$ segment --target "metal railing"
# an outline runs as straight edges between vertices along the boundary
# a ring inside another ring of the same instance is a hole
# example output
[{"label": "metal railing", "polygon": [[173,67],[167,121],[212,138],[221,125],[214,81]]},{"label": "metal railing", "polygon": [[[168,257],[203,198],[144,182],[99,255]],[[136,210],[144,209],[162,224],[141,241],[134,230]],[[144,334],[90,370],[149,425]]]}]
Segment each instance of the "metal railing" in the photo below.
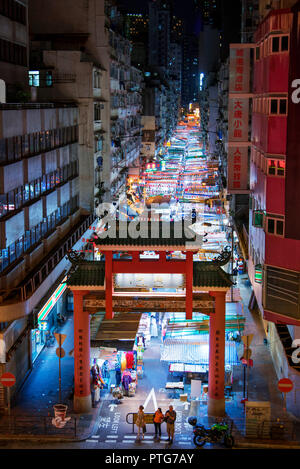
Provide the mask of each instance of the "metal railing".
[{"label": "metal railing", "polygon": [[23,281],[21,285],[12,289],[4,290],[0,290],[0,303],[6,300],[10,300],[14,302],[25,301],[33,294],[49,274],[63,258],[66,254],[78,240],[96,218],[96,214],[91,214],[78,226],[74,228],[69,235],[51,255],[46,258],[39,269],[32,273],[28,280]]},{"label": "metal railing", "polygon": [[69,438],[76,438],[78,434],[84,432],[88,427],[88,422],[80,417],[70,417],[63,428],[58,428],[54,426],[52,421],[54,417],[48,416],[2,416],[0,419],[0,435],[23,435],[27,437],[34,436],[47,436]]},{"label": "metal railing", "polygon": [[[126,423],[132,425],[132,433],[134,433],[134,427],[137,417],[138,414],[136,413],[128,413],[126,416]],[[154,417],[154,413],[144,413],[144,416],[145,424],[152,424],[154,425],[153,419]],[[132,417],[131,421],[129,421],[129,418],[131,415]]]}]

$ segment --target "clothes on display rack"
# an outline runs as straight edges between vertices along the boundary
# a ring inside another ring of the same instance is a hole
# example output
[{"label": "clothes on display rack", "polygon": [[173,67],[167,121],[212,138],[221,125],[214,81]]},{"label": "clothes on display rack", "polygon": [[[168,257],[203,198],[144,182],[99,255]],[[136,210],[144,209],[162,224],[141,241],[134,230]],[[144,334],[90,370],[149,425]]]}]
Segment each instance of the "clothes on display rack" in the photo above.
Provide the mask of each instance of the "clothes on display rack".
[{"label": "clothes on display rack", "polygon": [[145,348],[145,339],[143,335],[141,335],[136,338],[136,343],[137,347],[141,347],[140,346],[144,348]]},{"label": "clothes on display rack", "polygon": [[127,393],[128,393],[129,385],[132,381],[132,378],[130,372],[127,370],[125,370],[122,375],[122,384],[126,392]]},{"label": "clothes on display rack", "polygon": [[126,368],[128,369],[132,369],[134,366],[134,353],[132,352],[127,352],[125,356],[126,356]]},{"label": "clothes on display rack", "polygon": [[125,353],[122,353],[121,360],[121,370],[122,372],[126,369],[127,365]]},{"label": "clothes on display rack", "polygon": [[155,337],[154,338],[158,337],[158,333],[156,319],[153,315],[151,318],[151,322],[150,331],[151,337]]},{"label": "clothes on display rack", "polygon": [[119,386],[121,382],[121,368],[119,363],[117,362],[115,365],[115,374],[116,382],[116,386]]},{"label": "clothes on display rack", "polygon": [[139,346],[137,348],[137,359],[138,361],[143,359],[143,347]]}]

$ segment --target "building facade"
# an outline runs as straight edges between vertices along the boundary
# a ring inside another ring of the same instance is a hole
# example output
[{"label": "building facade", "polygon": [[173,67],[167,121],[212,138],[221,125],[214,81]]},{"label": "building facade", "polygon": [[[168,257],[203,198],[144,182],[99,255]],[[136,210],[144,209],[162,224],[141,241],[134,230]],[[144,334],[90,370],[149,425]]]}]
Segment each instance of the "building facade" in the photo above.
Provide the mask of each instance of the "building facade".
[{"label": "building facade", "polygon": [[[290,359],[292,341],[300,337],[300,317],[299,302],[300,280],[300,230],[296,214],[299,209],[299,178],[299,133],[296,129],[300,114],[298,101],[293,94],[299,66],[298,56],[299,50],[299,15],[300,1],[291,9],[272,10],[260,24],[255,35],[255,54],[253,88],[252,142],[250,179],[251,189],[251,206],[249,218],[249,257],[248,270],[258,306],[263,318],[278,378],[289,376],[294,382],[294,386],[299,386],[299,375],[294,362]],[[297,413],[295,402],[291,399],[287,404]]]}]

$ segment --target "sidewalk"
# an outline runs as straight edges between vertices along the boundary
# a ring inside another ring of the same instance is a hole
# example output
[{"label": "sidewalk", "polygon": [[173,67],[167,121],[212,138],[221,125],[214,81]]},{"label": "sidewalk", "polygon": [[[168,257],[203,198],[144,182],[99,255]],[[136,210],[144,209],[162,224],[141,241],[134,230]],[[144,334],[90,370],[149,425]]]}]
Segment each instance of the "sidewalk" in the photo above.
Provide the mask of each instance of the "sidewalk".
[{"label": "sidewalk", "polygon": [[[56,354],[57,345],[56,341],[52,347],[45,347],[35,361],[31,372],[18,392],[12,405],[11,412],[12,417],[21,416],[25,418],[36,417],[54,417],[54,413],[53,406],[59,402],[59,360]],[[80,416],[72,412],[73,406],[73,398],[72,394],[73,388],[74,358],[70,354],[74,347],[74,343],[73,322],[72,315],[69,314],[66,322],[57,332],[67,335],[62,347],[65,351],[65,357],[61,359],[61,401],[68,406],[67,415],[76,418],[80,425],[80,433],[75,441],[87,438],[91,433],[100,411],[99,407],[93,409],[87,414]],[[32,439],[56,441],[70,441],[70,436],[66,436],[63,429],[59,429],[60,436],[52,436],[14,435],[14,439]],[[11,438],[11,434],[6,436],[0,433],[0,439],[6,438]]]}]

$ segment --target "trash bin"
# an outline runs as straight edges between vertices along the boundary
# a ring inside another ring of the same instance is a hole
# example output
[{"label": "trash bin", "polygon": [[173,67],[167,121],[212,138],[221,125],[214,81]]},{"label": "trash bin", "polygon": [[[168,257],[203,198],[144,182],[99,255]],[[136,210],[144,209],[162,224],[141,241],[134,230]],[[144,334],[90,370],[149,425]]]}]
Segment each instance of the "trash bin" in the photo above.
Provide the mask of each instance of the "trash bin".
[{"label": "trash bin", "polygon": [[63,420],[65,419],[68,406],[63,404],[57,404],[53,406],[54,410],[55,418],[59,417],[60,418]]}]

